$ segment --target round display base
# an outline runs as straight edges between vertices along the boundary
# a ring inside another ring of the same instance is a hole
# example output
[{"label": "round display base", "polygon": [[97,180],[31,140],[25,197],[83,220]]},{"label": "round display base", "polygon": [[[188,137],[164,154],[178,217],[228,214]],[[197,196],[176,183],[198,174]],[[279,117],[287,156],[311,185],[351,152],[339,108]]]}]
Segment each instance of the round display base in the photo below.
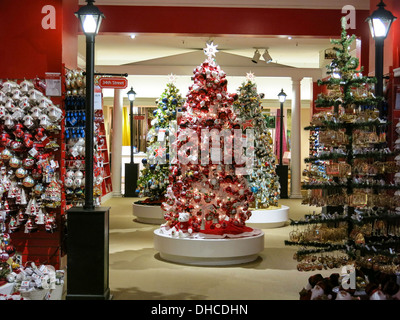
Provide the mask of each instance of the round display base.
[{"label": "round display base", "polygon": [[137,219],[138,222],[146,223],[151,224],[160,224],[165,223],[163,212],[160,206],[148,205],[137,204],[133,203],[133,214]]},{"label": "round display base", "polygon": [[289,208],[288,206],[281,205],[280,207],[276,207],[265,209],[255,209],[251,211],[252,214],[250,218],[246,221],[246,225],[252,227],[256,227],[261,229],[276,228],[284,226],[288,220],[288,216]]},{"label": "round display base", "polygon": [[236,238],[209,239],[187,238],[176,238],[162,234],[158,228],[154,233],[154,247],[160,253],[160,257],[165,260],[171,262],[189,265],[206,266],[220,266],[241,264],[251,262],[257,259],[260,252],[264,250],[264,233],[262,232],[255,236]]}]

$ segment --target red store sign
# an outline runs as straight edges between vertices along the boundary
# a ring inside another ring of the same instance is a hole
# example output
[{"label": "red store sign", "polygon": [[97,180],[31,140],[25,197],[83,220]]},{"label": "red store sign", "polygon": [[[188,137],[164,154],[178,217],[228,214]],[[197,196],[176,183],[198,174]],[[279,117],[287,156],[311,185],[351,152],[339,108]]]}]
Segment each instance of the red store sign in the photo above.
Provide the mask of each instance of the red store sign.
[{"label": "red store sign", "polygon": [[103,77],[99,79],[98,83],[101,88],[123,89],[127,88],[128,82],[126,78],[118,77]]}]

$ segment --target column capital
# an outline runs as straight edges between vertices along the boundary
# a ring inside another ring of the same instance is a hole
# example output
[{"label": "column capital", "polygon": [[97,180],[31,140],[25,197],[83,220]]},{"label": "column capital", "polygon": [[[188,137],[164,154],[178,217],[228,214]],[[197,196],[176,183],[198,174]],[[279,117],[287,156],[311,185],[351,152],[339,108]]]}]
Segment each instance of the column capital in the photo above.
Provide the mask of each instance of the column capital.
[{"label": "column capital", "polygon": [[292,76],[291,79],[293,84],[295,84],[301,82],[304,77],[298,76]]}]

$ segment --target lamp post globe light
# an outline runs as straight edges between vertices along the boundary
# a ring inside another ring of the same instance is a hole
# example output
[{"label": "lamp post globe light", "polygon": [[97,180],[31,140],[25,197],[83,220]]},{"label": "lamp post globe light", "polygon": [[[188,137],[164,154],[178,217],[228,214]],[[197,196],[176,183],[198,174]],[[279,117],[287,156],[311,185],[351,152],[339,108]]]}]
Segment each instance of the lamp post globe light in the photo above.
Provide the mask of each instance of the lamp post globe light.
[{"label": "lamp post globe light", "polygon": [[280,187],[280,197],[286,199],[284,198],[288,198],[288,167],[287,165],[283,165],[283,105],[285,101],[287,96],[283,90],[283,88],[279,94],[278,93],[278,97],[280,104],[280,137],[279,164],[276,168],[276,172],[279,177]]},{"label": "lamp post globe light", "polygon": [[397,18],[389,11],[385,9],[385,3],[381,0],[379,4],[377,5],[378,9],[373,12],[366,20],[368,23],[372,37],[375,41],[375,77],[377,78],[377,82],[375,91],[375,95],[382,97],[383,95],[383,72],[384,46],[384,42],[389,32],[390,28],[392,24]]},{"label": "lamp post globe light", "polygon": [[[85,110],[86,116],[85,139],[85,202],[83,207],[73,207],[67,211],[68,228],[67,233],[67,263],[68,269],[67,300],[110,300],[109,277],[109,207],[95,207],[93,197],[93,178],[94,128],[94,42],[104,16],[102,12],[94,5],[92,0],[87,0],[87,5],[81,7],[75,14],[79,20],[83,31],[86,37],[86,101]],[[89,278],[86,270],[91,270]]]}]

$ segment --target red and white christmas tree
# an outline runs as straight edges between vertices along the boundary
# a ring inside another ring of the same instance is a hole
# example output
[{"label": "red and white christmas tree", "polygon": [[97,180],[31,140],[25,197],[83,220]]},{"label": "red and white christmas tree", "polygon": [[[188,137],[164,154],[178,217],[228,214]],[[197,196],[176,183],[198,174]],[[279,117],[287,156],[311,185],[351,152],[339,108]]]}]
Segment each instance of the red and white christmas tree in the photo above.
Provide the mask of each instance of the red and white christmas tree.
[{"label": "red and white christmas tree", "polygon": [[207,58],[201,65],[194,69],[193,84],[189,88],[185,103],[177,117],[177,129],[174,141],[171,146],[172,156],[169,179],[170,183],[166,193],[166,201],[162,204],[162,208],[165,212],[164,216],[167,221],[160,229],[164,234],[181,237],[191,236],[212,237],[235,237],[258,234],[259,230],[255,230],[245,225],[246,220],[250,217],[249,205],[254,198],[245,176],[250,169],[249,164],[252,160],[251,130],[243,130],[243,126],[233,111],[233,103],[237,98],[237,94],[231,94],[227,92],[227,81],[225,73],[216,62],[213,57],[217,51],[216,46],[212,43],[204,50]]}]

